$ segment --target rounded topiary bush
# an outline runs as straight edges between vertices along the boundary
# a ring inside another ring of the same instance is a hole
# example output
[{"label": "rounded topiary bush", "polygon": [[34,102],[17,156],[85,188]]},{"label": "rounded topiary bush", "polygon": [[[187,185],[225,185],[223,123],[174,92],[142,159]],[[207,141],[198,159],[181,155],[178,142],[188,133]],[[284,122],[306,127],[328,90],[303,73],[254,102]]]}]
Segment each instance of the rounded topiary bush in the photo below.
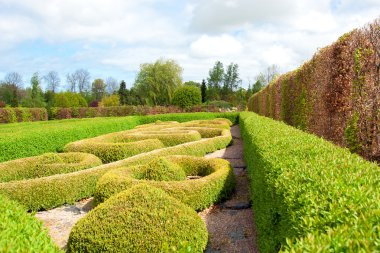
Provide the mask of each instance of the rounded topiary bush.
[{"label": "rounded topiary bush", "polygon": [[201,104],[202,102],[202,97],[200,88],[199,88],[195,86],[183,86],[178,88],[177,88],[174,93],[172,101],[172,104],[178,106],[182,108],[189,108],[195,105]]},{"label": "rounded topiary bush", "polygon": [[177,251],[189,249],[193,252],[203,252],[206,247],[208,239],[208,233],[204,223],[194,210],[159,189],[144,184],[140,184],[118,194],[114,196],[104,203],[95,208],[76,224],[71,231],[68,245],[70,252],[158,252]]},{"label": "rounded topiary bush", "polygon": [[136,174],[136,178],[140,179],[160,181],[180,181],[186,179],[186,174],[182,168],[177,164],[163,157],[157,159],[152,161],[149,163],[138,168]]},{"label": "rounded topiary bush", "polygon": [[91,154],[81,153],[48,153],[38,156],[19,159],[0,163],[0,182],[8,182],[10,181],[27,179],[44,177],[57,174],[63,174],[78,171],[97,166],[102,164],[101,160],[97,157]]}]

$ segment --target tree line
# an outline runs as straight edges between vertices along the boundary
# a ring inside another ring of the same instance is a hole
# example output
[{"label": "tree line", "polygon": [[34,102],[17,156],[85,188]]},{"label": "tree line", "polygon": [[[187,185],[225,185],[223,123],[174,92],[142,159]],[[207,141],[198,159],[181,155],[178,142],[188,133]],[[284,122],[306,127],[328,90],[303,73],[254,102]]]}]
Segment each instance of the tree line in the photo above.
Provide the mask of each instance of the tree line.
[{"label": "tree line", "polygon": [[[91,75],[86,69],[79,69],[65,76],[66,83],[62,86],[62,80],[57,71],[51,71],[43,75],[37,72],[32,75],[29,85],[25,89],[22,76],[16,72],[7,73],[0,83],[0,107],[8,106],[15,107],[74,107],[131,105],[166,106],[174,104],[181,106],[180,101],[187,97],[197,97],[184,103],[211,104],[222,107],[238,107],[245,110],[247,100],[250,96],[264,87],[278,75],[278,69],[274,64],[255,77],[254,83],[249,83],[248,88],[243,88],[238,64],[231,63],[225,67],[219,60],[209,71],[209,76],[200,82],[192,81],[183,82],[182,75],[183,69],[175,60],[158,59],[156,62],[140,64],[140,69],[132,86],[128,89],[125,81],[118,81],[112,77],[104,79],[97,78],[92,80]],[[174,99],[175,94],[181,94],[181,99]],[[192,89],[183,89],[187,86],[192,86]],[[46,88],[42,89],[43,82]],[[186,96],[183,92],[191,94]],[[179,92],[180,88],[184,91]]]}]

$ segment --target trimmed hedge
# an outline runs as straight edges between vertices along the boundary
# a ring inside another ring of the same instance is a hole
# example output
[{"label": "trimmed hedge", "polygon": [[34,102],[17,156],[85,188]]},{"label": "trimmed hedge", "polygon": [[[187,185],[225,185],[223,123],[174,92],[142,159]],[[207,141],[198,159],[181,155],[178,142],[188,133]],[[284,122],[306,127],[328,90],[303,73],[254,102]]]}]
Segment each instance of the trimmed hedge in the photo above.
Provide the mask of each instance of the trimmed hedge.
[{"label": "trimmed hedge", "polygon": [[72,172],[86,169],[97,166],[102,164],[101,160],[94,155],[82,153],[63,153],[59,154],[53,153],[47,153],[40,156],[19,159],[1,163],[0,164],[0,182],[8,182],[10,181],[27,179],[44,177],[52,175]]},{"label": "trimmed hedge", "polygon": [[162,156],[175,155],[186,155],[203,156],[208,153],[224,148],[229,145],[232,140],[231,134],[229,130],[223,129],[220,135],[212,138],[203,139],[171,147],[163,148],[144,153],[122,160],[108,164],[88,169],[66,174],[62,174],[41,178],[32,179],[20,181],[14,181],[6,183],[0,183],[0,194],[4,194],[21,203],[29,210],[34,210],[47,209],[61,205],[65,203],[72,203],[76,201],[94,195],[96,184],[98,180],[103,174],[112,169],[126,166],[130,166],[143,164]]},{"label": "trimmed hedge", "polygon": [[380,175],[380,168],[375,164],[367,161],[345,149],[340,148],[318,137],[308,134],[279,122],[250,113],[240,113],[240,122],[244,144],[244,152],[251,179],[251,195],[255,209],[255,218],[258,230],[260,252],[272,252],[280,250],[284,252],[373,252],[379,250],[380,234],[380,193],[379,189]]},{"label": "trimmed hedge", "polygon": [[19,107],[15,108],[0,108],[0,123],[10,123],[21,122],[40,121],[44,121],[48,120],[48,114],[46,109],[44,108],[26,108]]},{"label": "trimmed hedge", "polygon": [[14,201],[12,201],[0,195],[0,252],[14,253],[19,252],[62,252],[54,244],[48,235],[47,231],[42,227],[42,223],[35,218],[30,214],[27,213],[24,208]]},{"label": "trimmed hedge", "polygon": [[122,167],[111,170],[101,177],[97,184],[95,195],[96,204],[102,202],[111,196],[122,191],[130,188],[135,185],[143,183],[163,190],[171,196],[179,200],[197,211],[202,210],[208,207],[212,204],[221,200],[228,196],[234,188],[235,184],[235,180],[232,168],[230,166],[229,162],[222,159],[210,159],[188,156],[166,156],[165,159],[171,163],[173,163],[183,169],[187,176],[201,176],[201,179],[189,180],[176,180],[169,181],[155,180],[144,177],[147,168],[151,168],[158,160],[154,160],[149,164],[133,167]]},{"label": "trimmed hedge", "polygon": [[77,119],[56,121],[10,124],[4,124],[0,125],[0,141],[1,145],[0,152],[0,162],[26,157],[40,155],[47,152],[52,152],[61,151],[65,145],[71,142],[87,138],[89,138],[112,132],[123,131],[130,129],[138,125],[150,123],[160,120],[165,121],[174,121],[183,122],[198,119],[211,119],[223,117],[228,119],[235,123],[238,118],[238,113],[183,113],[181,114],[170,114],[146,116],[134,116],[114,118]]},{"label": "trimmed hedge", "polygon": [[196,212],[176,199],[167,195],[164,191],[142,184],[141,184],[114,196],[104,203],[95,208],[76,224],[71,231],[69,241],[69,248],[70,252],[175,252],[179,251],[186,252],[203,252],[207,246],[208,234],[205,224],[197,214]]}]

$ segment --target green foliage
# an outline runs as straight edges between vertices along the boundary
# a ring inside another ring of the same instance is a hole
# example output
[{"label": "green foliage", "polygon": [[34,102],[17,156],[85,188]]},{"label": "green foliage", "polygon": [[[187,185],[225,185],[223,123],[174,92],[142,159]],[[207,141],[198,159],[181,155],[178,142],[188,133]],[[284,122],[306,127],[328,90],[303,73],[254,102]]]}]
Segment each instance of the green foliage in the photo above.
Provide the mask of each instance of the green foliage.
[{"label": "green foliage", "polygon": [[95,79],[92,84],[92,88],[91,88],[93,100],[94,98],[97,101],[101,101],[105,94],[106,85],[103,79]]},{"label": "green foliage", "polygon": [[8,199],[0,195],[0,252],[14,253],[19,252],[47,252],[51,253],[56,252],[62,252],[54,244],[48,235],[47,231],[42,227],[42,223],[35,218],[30,214],[16,202]]},{"label": "green foliage", "polygon": [[119,95],[112,95],[104,97],[103,97],[100,103],[100,105],[106,107],[115,106],[119,106],[120,102],[120,98]]},{"label": "green foliage", "polygon": [[[0,142],[2,146],[0,150],[0,162],[19,158],[39,155],[48,152],[53,152],[62,150],[65,145],[74,141],[93,137],[112,132],[127,130],[139,125],[154,122],[158,120],[169,121],[173,120],[183,122],[198,119],[212,119],[222,117],[229,119],[233,122],[237,121],[237,113],[182,113],[178,114],[168,114],[145,116],[133,116],[114,118],[110,117],[106,118],[77,119],[43,122],[24,123],[12,124],[6,124],[0,125]],[[8,108],[3,108],[2,110],[8,110]]]},{"label": "green foliage", "polygon": [[179,165],[172,162],[164,157],[160,158],[152,161],[146,165],[142,165],[140,169],[139,167],[135,176],[139,179],[151,180],[158,181],[180,181],[186,179],[186,175],[182,168]]},{"label": "green foliage", "polygon": [[344,131],[344,137],[348,147],[350,151],[355,153],[360,151],[361,147],[360,140],[359,142],[358,135],[359,130],[358,125],[359,117],[359,113],[356,112],[352,117],[352,118],[348,120],[347,125]]},{"label": "green foliage", "polygon": [[57,174],[68,173],[94,167],[102,164],[101,160],[94,155],[82,153],[63,153],[59,154],[55,153],[47,153],[40,156],[24,158],[1,163],[0,164],[0,182],[8,182],[10,181],[27,179],[44,177]]},{"label": "green foliage", "polygon": [[202,103],[205,103],[206,101],[207,92],[207,88],[205,80],[204,79],[202,80],[201,89]]},{"label": "green foliage", "polygon": [[139,97],[143,99],[143,103],[147,105],[170,105],[174,92],[182,83],[182,68],[173,60],[166,60],[160,59],[153,63],[145,63],[140,66],[140,70],[137,76],[134,86]]},{"label": "green foliage", "polygon": [[119,91],[118,89],[118,94],[120,98],[120,103],[121,105],[125,105],[128,104],[127,97],[127,93],[128,93],[126,88],[126,84],[124,80],[122,80],[120,84]]},{"label": "green foliage", "polygon": [[203,252],[207,245],[208,233],[204,223],[194,210],[183,204],[175,198],[168,196],[164,191],[142,184],[114,196],[106,202],[98,206],[77,223],[71,231],[69,241],[69,250],[72,252],[97,252],[101,251],[112,252],[167,252],[167,249],[182,249],[184,244],[194,252]]},{"label": "green foliage", "polygon": [[214,101],[210,101],[205,104],[210,105],[212,105],[219,108],[228,109],[232,107],[230,103],[226,101],[222,100],[212,100]]},{"label": "green foliage", "polygon": [[361,158],[318,137],[308,134],[279,122],[250,113],[240,113],[240,122],[245,150],[245,155],[251,180],[251,195],[255,209],[255,218],[259,236],[258,241],[261,252],[272,252],[280,250],[286,252],[372,252],[378,250],[379,244],[379,204],[380,194],[378,190],[378,183],[380,179],[380,167]]},{"label": "green foliage", "polygon": [[209,76],[207,79],[209,90],[212,89],[220,90],[222,87],[223,82],[224,78],[224,70],[223,63],[222,63],[219,61],[217,61],[212,69],[209,70]]},{"label": "green foliage", "polygon": [[202,96],[200,88],[199,88],[195,86],[184,86],[177,88],[173,95],[172,104],[178,106],[182,108],[190,108],[195,105],[201,104],[202,100]]},{"label": "green foliage", "polygon": [[79,93],[67,92],[63,92],[59,93],[56,93],[54,97],[54,107],[61,107],[65,108],[74,107],[87,107],[87,102],[83,96]]}]

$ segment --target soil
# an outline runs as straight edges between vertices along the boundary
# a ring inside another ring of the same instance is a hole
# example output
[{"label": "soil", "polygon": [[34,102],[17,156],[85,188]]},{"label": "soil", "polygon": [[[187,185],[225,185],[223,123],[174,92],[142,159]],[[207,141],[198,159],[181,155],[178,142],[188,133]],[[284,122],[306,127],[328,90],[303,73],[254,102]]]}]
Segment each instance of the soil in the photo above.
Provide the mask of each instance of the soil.
[{"label": "soil", "polygon": [[[222,158],[230,161],[236,175],[237,183],[235,191],[229,199],[222,203],[217,204],[199,213],[200,217],[205,221],[209,234],[209,243],[205,252],[209,253],[238,252],[244,253],[253,252],[259,252],[256,243],[256,231],[254,223],[254,217],[249,196],[249,186],[245,162],[243,159],[243,149],[239,126],[232,126],[231,131],[233,138],[233,145],[205,156],[209,158]],[[89,198],[78,202],[72,205],[66,205],[46,211],[37,212],[36,217],[42,221],[47,229],[52,239],[60,248],[65,250],[71,229],[79,219],[85,216],[92,208],[93,199]],[[197,178],[187,178],[191,180]]]}]

